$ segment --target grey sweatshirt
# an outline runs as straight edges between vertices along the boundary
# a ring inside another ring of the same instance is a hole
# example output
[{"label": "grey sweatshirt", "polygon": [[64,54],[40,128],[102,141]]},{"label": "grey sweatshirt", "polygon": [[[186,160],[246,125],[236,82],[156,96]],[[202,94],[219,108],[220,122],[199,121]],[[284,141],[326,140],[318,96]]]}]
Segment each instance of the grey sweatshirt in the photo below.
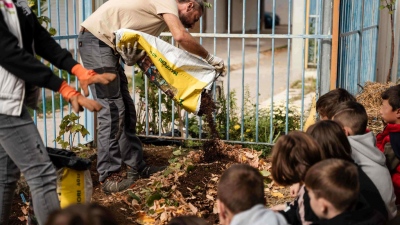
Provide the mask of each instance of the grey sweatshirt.
[{"label": "grey sweatshirt", "polygon": [[396,196],[395,196],[390,173],[386,165],[386,159],[384,155],[376,146],[376,138],[372,132],[368,132],[367,134],[361,135],[348,136],[348,139],[352,148],[352,157],[355,161],[367,175],[372,181],[378,190],[382,198],[385,203],[388,213],[388,218],[389,220],[395,217],[397,213],[397,209],[395,204]]},{"label": "grey sweatshirt", "polygon": [[259,204],[257,205],[256,205],[250,209],[237,214],[234,216],[230,224],[231,225],[284,225],[288,224],[283,216],[279,213],[273,211],[264,207],[263,205]]}]

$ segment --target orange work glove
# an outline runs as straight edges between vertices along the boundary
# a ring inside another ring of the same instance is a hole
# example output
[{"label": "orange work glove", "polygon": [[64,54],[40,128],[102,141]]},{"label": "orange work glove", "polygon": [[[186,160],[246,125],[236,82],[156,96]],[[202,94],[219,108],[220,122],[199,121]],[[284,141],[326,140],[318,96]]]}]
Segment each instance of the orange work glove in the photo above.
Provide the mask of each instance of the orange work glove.
[{"label": "orange work glove", "polygon": [[116,78],[116,75],[111,73],[98,74],[92,70],[88,70],[81,66],[81,64],[77,64],[72,68],[71,72],[79,79],[80,85],[83,91],[85,96],[89,96],[88,85],[95,83],[107,84],[109,83]]},{"label": "orange work glove", "polygon": [[83,96],[73,88],[72,87],[68,85],[66,81],[63,81],[61,86],[59,90],[59,93],[63,96],[65,100],[71,103],[73,109],[77,114],[79,111],[83,111],[83,107],[84,107],[91,111],[99,111],[102,107],[98,102],[87,98]]}]

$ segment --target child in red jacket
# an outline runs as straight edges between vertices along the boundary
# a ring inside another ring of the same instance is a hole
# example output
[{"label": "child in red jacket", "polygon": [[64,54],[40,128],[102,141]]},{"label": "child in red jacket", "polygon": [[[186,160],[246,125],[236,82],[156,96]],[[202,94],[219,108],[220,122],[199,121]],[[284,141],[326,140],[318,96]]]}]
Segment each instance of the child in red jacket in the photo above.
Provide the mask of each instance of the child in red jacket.
[{"label": "child in red jacket", "polygon": [[382,118],[387,125],[382,132],[377,134],[377,147],[385,154],[387,166],[390,171],[392,176],[392,180],[396,197],[396,204],[399,205],[400,203],[400,140],[400,85],[396,85],[387,89],[387,90],[382,93],[382,103],[380,111]]}]

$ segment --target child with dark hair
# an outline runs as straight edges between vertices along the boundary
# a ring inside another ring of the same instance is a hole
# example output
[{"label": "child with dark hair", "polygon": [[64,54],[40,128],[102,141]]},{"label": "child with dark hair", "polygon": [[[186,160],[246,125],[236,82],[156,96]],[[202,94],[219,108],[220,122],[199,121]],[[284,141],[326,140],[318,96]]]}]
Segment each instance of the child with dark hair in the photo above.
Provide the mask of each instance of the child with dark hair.
[{"label": "child with dark hair", "polygon": [[380,111],[382,118],[386,124],[384,130],[376,135],[377,141],[377,146],[380,151],[383,152],[386,157],[386,162],[389,169],[391,173],[391,177],[394,188],[394,191],[397,199],[395,203],[400,204],[400,139],[400,85],[396,85],[389,88],[382,93],[382,103]]},{"label": "child with dark hair", "polygon": [[304,178],[309,167],[325,158],[325,155],[316,141],[309,135],[303,132],[297,131],[293,131],[284,136],[279,137],[272,150],[272,166],[271,175],[276,182],[282,185],[290,185],[294,183],[300,183],[304,181]]},{"label": "child with dark hair", "polygon": [[195,216],[180,216],[172,218],[168,225],[208,225],[207,221],[199,217]]},{"label": "child with dark hair", "polygon": [[[351,150],[350,145],[340,125],[332,121],[320,121],[313,125],[307,130],[311,135],[303,132],[293,131],[286,135],[280,137],[274,147],[272,154],[272,169],[271,173],[274,180],[278,183],[284,185],[291,185],[295,183],[303,184],[308,169],[315,164],[325,159],[334,158],[338,158],[353,163],[351,156]],[[303,185],[300,190],[296,199],[285,207],[281,205],[273,207],[274,210],[280,210],[290,224],[310,224],[315,221],[319,221],[317,217],[310,208],[309,196]],[[384,215],[387,215],[387,210],[378,190],[373,183],[359,167],[359,181],[361,185],[361,191],[360,201],[364,201],[373,207]],[[327,135],[318,140],[312,137],[317,133]]]},{"label": "child with dark hair", "polygon": [[323,120],[325,121],[320,121],[313,125],[308,128],[306,133],[311,135],[318,143],[328,157],[326,158],[340,158],[348,161],[353,162],[352,156],[352,152],[351,147],[346,135],[343,130],[342,126],[336,122],[331,120]]},{"label": "child with dark hair", "polygon": [[386,159],[383,153],[378,150],[376,146],[376,140],[374,134],[371,132],[366,132],[368,117],[365,108],[360,103],[348,101],[342,103],[337,106],[334,112],[333,120],[342,124],[351,146],[352,150],[352,157],[354,160],[368,176],[376,186],[386,206],[388,213],[388,219],[390,220],[395,217],[397,213],[397,209],[395,204],[396,198],[394,191],[393,185],[391,185],[391,177],[388,169],[386,165]]},{"label": "child with dark hair", "polygon": [[346,90],[341,88],[337,88],[328,92],[320,97],[319,98],[316,104],[316,110],[322,120],[331,119],[333,115],[332,113],[337,105],[342,102],[351,101],[356,101],[356,98],[352,95]]},{"label": "child with dark hair", "polygon": [[281,225],[288,224],[282,215],[269,209],[265,208],[264,181],[260,172],[255,168],[246,164],[236,164],[224,171],[219,182],[217,190],[218,199],[217,201],[219,214],[220,224],[225,225],[251,225],[259,225],[263,224],[274,225]]},{"label": "child with dark hair", "polygon": [[312,166],[308,171],[305,178],[305,185],[310,198],[310,205],[313,211],[318,217],[320,220],[312,224],[319,225],[365,225],[369,224],[378,225],[384,225],[386,220],[381,214],[374,210],[369,206],[364,204],[358,200],[360,185],[358,181],[358,169],[356,165],[348,161],[339,159],[326,159]]},{"label": "child with dark hair", "polygon": [[111,212],[106,207],[99,205],[95,203],[91,203],[89,204],[74,204],[67,207],[51,213],[45,225],[116,225],[118,224]]}]

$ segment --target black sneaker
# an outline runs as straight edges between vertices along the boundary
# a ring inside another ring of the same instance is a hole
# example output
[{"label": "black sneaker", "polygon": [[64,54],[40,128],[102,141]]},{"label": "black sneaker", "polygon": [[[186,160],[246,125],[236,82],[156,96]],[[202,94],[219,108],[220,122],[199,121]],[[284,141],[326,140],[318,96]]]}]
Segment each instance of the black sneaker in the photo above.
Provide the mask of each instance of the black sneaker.
[{"label": "black sneaker", "polygon": [[127,175],[127,179],[132,180],[133,182],[139,179],[140,177],[139,173],[136,169],[130,168],[128,166]]},{"label": "black sneaker", "polygon": [[149,166],[145,166],[139,173],[141,178],[148,178],[153,174],[157,172],[165,170],[168,167],[166,166],[153,166],[147,165]]},{"label": "black sneaker", "polygon": [[113,174],[106,179],[105,182],[101,183],[101,185],[103,192],[107,193],[118,192],[128,189],[134,182],[132,180],[126,179],[121,179],[123,178],[118,175],[115,175]]}]

